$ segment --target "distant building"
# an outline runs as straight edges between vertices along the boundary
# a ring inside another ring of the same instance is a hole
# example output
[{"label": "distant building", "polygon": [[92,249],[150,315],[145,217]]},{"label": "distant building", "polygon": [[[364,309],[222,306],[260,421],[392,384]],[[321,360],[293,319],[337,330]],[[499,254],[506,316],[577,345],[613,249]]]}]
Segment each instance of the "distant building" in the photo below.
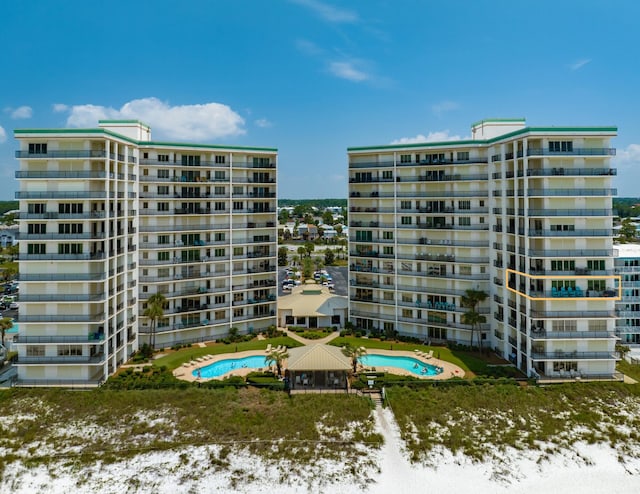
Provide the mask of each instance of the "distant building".
[{"label": "distant building", "polygon": [[640,349],[640,244],[620,244],[615,246],[617,255],[614,259],[615,274],[620,276],[620,284],[616,287],[621,289],[621,300],[616,302],[616,312],[617,318],[615,330],[621,344],[627,345]]},{"label": "distant building", "polygon": [[0,246],[3,248],[10,246],[18,245],[18,238],[19,226],[13,226],[11,227],[0,227]]},{"label": "distant building", "polygon": [[314,284],[308,284],[294,287],[291,294],[284,297],[280,297],[278,303],[278,324],[282,327],[296,326],[310,328],[343,327],[347,319],[348,301],[347,297],[334,294],[325,286]]}]

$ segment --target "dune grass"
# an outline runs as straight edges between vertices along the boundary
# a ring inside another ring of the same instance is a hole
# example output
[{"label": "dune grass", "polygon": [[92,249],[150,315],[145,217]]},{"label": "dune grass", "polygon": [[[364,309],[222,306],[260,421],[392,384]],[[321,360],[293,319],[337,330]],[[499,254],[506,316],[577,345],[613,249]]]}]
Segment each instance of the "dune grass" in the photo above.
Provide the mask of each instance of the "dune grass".
[{"label": "dune grass", "polygon": [[640,447],[640,387],[615,383],[571,383],[546,387],[525,387],[510,385],[457,386],[414,389],[395,387],[387,388],[387,397],[400,427],[405,441],[414,461],[428,461],[428,453],[434,448],[440,446],[462,453],[476,460],[490,459],[498,452],[508,447],[524,450],[539,450],[547,452],[570,447],[578,441],[591,443],[602,442],[613,446]]},{"label": "dune grass", "polygon": [[207,390],[191,388],[177,392],[170,390],[122,391],[98,390],[79,392],[60,390],[13,389],[0,395],[0,416],[9,417],[10,424],[5,423],[0,436],[0,448],[7,453],[0,462],[0,469],[15,460],[27,461],[34,465],[64,460],[79,465],[99,461],[109,462],[131,457],[141,452],[172,449],[192,445],[227,444],[231,447],[239,447],[273,460],[286,459],[302,465],[323,458],[337,458],[356,451],[363,444],[378,446],[382,438],[374,432],[369,400],[352,395],[298,395],[291,397],[284,393],[265,390],[228,388]]}]

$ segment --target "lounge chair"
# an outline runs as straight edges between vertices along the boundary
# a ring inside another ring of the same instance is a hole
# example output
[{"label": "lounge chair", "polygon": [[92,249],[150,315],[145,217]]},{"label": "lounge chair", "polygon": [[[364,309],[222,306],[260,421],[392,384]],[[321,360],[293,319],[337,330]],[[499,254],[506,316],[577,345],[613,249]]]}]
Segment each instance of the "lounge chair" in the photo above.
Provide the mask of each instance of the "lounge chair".
[{"label": "lounge chair", "polygon": [[430,350],[426,355],[425,353],[425,358],[427,359],[431,359],[433,356],[434,351],[432,350]]},{"label": "lounge chair", "polygon": [[267,352],[271,352],[272,348],[272,345],[270,344],[268,344],[266,348],[266,352],[269,353]]}]

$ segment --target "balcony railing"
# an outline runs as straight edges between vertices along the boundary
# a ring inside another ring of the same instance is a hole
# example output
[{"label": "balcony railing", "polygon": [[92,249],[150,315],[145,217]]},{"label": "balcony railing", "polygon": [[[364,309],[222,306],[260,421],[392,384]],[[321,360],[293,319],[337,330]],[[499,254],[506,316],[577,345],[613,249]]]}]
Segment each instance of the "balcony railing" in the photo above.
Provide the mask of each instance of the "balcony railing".
[{"label": "balcony railing", "polygon": [[[570,197],[577,196],[613,196],[617,195],[617,189],[611,188],[588,188],[544,189],[536,189],[530,188],[526,191],[528,197],[537,196],[566,196]],[[523,191],[519,191],[518,196],[523,196]]]},{"label": "balcony railing", "polygon": [[26,364],[48,364],[52,365],[59,364],[102,364],[107,356],[104,352],[96,355],[90,356],[19,356],[18,358],[17,365]]},{"label": "balcony railing", "polygon": [[102,281],[106,279],[108,273],[103,272],[99,273],[28,273],[30,274],[23,273],[19,275],[19,281],[98,281]]},{"label": "balcony railing", "polygon": [[39,302],[100,302],[104,301],[106,297],[106,293],[93,294],[20,294],[20,303]]},{"label": "balcony railing", "polygon": [[559,340],[570,339],[568,340],[577,339],[617,339],[615,333],[607,331],[565,331],[561,332],[557,331],[536,331],[532,330],[530,334],[531,339],[536,340]]},{"label": "balcony railing", "polygon": [[26,150],[18,150],[15,154],[15,158],[21,159],[30,158],[28,159],[51,158],[107,158],[106,150],[50,150],[45,153],[30,153]]},{"label": "balcony railing", "polygon": [[527,148],[527,156],[572,156],[570,155],[579,156],[616,156],[616,148],[574,148],[568,151],[560,151],[552,150],[549,148],[531,148]]},{"label": "balcony railing", "polygon": [[582,237],[606,237],[613,236],[614,232],[610,229],[587,229],[565,230],[557,231],[559,230],[551,230],[529,229],[528,233],[530,237],[575,237],[573,236]]},{"label": "balcony railing", "polygon": [[28,336],[18,335],[14,337],[14,342],[21,344],[31,344],[80,343],[101,344],[106,342],[105,335],[102,333],[96,332],[83,335],[51,336]]},{"label": "balcony railing", "polygon": [[551,352],[532,352],[531,356],[533,360],[619,360],[618,352],[609,351],[593,352],[562,351],[558,350]]},{"label": "balcony railing", "polygon": [[[612,176],[617,175],[617,169],[613,168],[549,168],[531,169],[532,168],[526,170],[527,175],[532,177],[541,176],[604,176],[608,175]],[[523,176],[522,170],[518,171],[518,176],[521,177]]]},{"label": "balcony railing", "polygon": [[99,314],[87,315],[79,315],[75,314],[71,315],[28,315],[20,314],[18,317],[18,322],[75,322],[99,322],[105,320],[105,316],[104,312]]},{"label": "balcony railing", "polygon": [[[529,209],[528,214],[531,216],[541,217],[552,216],[568,217],[587,216],[592,216],[596,217],[603,216],[614,216],[613,210],[609,209],[556,209],[550,208],[548,209]],[[518,214],[523,216],[524,211],[520,212],[520,209]]]}]

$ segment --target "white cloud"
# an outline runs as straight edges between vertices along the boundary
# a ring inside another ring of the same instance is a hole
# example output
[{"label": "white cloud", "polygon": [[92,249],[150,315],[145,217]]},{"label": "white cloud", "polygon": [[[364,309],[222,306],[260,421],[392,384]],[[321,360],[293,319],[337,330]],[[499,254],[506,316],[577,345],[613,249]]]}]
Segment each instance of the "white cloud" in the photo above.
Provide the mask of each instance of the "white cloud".
[{"label": "white cloud", "polygon": [[327,21],[334,23],[353,23],[359,20],[358,14],[350,10],[340,8],[318,0],[291,0],[292,2],[310,9]]},{"label": "white cloud", "polygon": [[245,134],[244,120],[228,106],[218,103],[172,106],[154,97],[133,100],[125,104],[119,109],[89,104],[72,106],[68,110],[70,114],[67,120],[67,125],[73,127],[95,127],[99,119],[138,119],[150,125],[153,131],[164,137],[193,141],[213,139]]},{"label": "white cloud", "polygon": [[51,105],[54,112],[58,113],[67,111],[69,109],[68,105],[60,103],[59,103]]},{"label": "white cloud", "polygon": [[640,144],[629,144],[626,148],[617,150],[616,155],[612,160],[616,167],[625,168],[637,168],[640,163]]},{"label": "white cloud", "polygon": [[273,126],[272,122],[265,118],[260,118],[262,119],[258,119],[254,122],[256,126],[263,128],[268,128]]},{"label": "white cloud", "polygon": [[391,144],[404,144],[436,142],[450,141],[463,140],[462,136],[456,135],[449,135],[449,130],[442,131],[430,132],[426,135],[419,134],[414,137],[405,137],[392,141]]},{"label": "white cloud", "polygon": [[330,72],[337,77],[349,80],[355,82],[360,82],[369,79],[369,75],[363,71],[356,68],[352,62],[331,62],[329,66]]},{"label": "white cloud", "polygon": [[436,116],[440,116],[444,113],[458,109],[461,106],[457,102],[446,100],[440,102],[433,105],[432,107],[432,111]]},{"label": "white cloud", "polygon": [[302,53],[306,55],[312,56],[321,55],[325,51],[316,44],[311,41],[304,39],[297,39],[295,42],[296,48]]},{"label": "white cloud", "polygon": [[3,127],[1,125],[0,128],[0,143],[2,143],[6,141],[6,133]]},{"label": "white cloud", "polygon": [[573,71],[579,70],[581,68],[591,62],[591,59],[581,59],[569,65],[569,68]]},{"label": "white cloud", "polygon": [[15,109],[11,109],[11,118],[14,119],[27,119],[32,117],[33,112],[31,107],[27,106],[21,106]]}]

